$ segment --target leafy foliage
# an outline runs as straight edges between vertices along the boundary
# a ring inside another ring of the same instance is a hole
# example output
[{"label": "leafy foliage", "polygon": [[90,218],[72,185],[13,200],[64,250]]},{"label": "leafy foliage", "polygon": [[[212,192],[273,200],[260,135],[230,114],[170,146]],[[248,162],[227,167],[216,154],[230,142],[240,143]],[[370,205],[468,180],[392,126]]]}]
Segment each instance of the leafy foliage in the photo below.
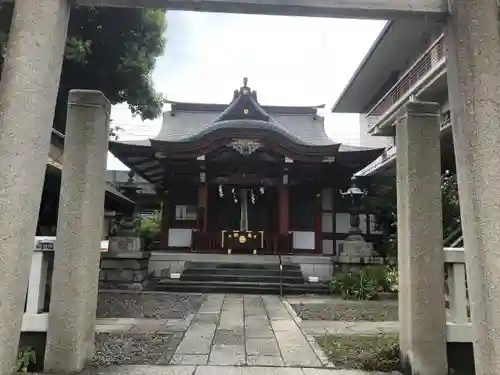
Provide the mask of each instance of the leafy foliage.
[{"label": "leafy foliage", "polygon": [[153,243],[159,239],[160,232],[161,226],[161,218],[159,214],[157,214],[150,218],[138,218],[135,223],[137,234],[144,240],[144,244],[146,249],[150,248]]},{"label": "leafy foliage", "polygon": [[[382,232],[384,252],[383,256],[397,256],[397,193],[396,182],[394,178],[382,177],[375,177],[372,183],[372,187],[369,195],[365,202],[365,206],[369,212],[376,212],[376,228]],[[445,238],[453,232],[460,225],[460,212],[457,179],[456,174],[446,170],[442,176],[441,190],[442,194],[443,230],[443,238]]]},{"label": "leafy foliage", "polygon": [[[55,115],[54,127],[64,132],[68,92],[73,89],[86,89],[101,90],[113,104],[127,102],[133,114],[139,115],[144,119],[153,119],[160,115],[164,100],[162,96],[155,92],[151,79],[151,73],[154,67],[156,58],[163,53],[165,41],[163,36],[166,28],[164,9],[155,9],[100,7],[81,7],[77,6],[72,9],[68,30],[68,35]],[[0,5],[0,68],[3,64],[3,53],[7,40],[13,8],[12,2]]]},{"label": "leafy foliage", "polygon": [[36,364],[36,355],[35,351],[32,347],[28,346],[26,347],[22,347],[19,351],[16,364],[16,371],[19,372],[28,372],[28,367],[32,364]]},{"label": "leafy foliage", "polygon": [[375,265],[352,269],[337,276],[332,279],[331,284],[333,293],[340,294],[345,299],[370,300],[376,299],[381,292],[393,292],[397,290],[397,272],[393,267],[379,265]]},{"label": "leafy foliage", "polygon": [[446,170],[442,177],[443,217],[443,222],[444,238],[450,235],[452,231],[458,227],[461,221],[460,216],[459,198],[458,193],[457,175],[452,173],[448,170]]}]

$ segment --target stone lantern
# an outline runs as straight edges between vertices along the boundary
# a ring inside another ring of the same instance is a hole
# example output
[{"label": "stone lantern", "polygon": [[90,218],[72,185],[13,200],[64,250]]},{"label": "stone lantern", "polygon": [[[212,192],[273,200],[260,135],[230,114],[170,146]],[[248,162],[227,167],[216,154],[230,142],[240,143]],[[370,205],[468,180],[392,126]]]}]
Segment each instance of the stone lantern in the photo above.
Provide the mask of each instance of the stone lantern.
[{"label": "stone lantern", "polygon": [[357,186],[355,177],[353,176],[351,180],[351,185],[345,192],[340,192],[343,198],[346,198],[350,199],[349,213],[350,215],[350,226],[345,243],[344,249],[345,254],[338,254],[340,255],[344,255],[350,258],[364,258],[371,257],[373,253],[373,245],[365,241],[360,228],[360,212],[362,205],[363,198],[367,195],[367,190],[362,190]]},{"label": "stone lantern", "polygon": [[[109,247],[109,251],[114,252],[137,252],[142,251],[142,241],[136,232],[135,221],[136,209],[133,212],[126,214],[119,218],[119,227],[115,235],[110,237]],[[121,192],[129,199],[136,201],[139,189],[136,185],[133,180],[135,173],[131,171],[128,174],[128,181],[120,186]]]},{"label": "stone lantern", "polygon": [[363,197],[366,196],[366,190],[364,191],[359,188],[356,183],[356,177],[353,176],[351,179],[351,185],[345,192],[341,192],[342,197],[350,199],[349,214],[350,212],[350,226],[348,234],[348,239],[357,239],[355,240],[363,239],[362,232],[360,228],[360,212],[362,204]]}]

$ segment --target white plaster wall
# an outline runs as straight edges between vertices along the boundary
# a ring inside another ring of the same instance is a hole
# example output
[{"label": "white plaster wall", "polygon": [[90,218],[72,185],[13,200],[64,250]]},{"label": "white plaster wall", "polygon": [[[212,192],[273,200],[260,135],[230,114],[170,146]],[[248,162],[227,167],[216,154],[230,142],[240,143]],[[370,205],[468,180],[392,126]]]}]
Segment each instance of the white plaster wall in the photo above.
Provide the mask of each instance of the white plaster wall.
[{"label": "white plaster wall", "polygon": [[184,229],[170,228],[169,231],[168,247],[191,247],[192,241],[192,229]]},{"label": "white plaster wall", "polygon": [[322,253],[328,255],[333,255],[334,253],[334,249],[333,240],[325,239],[323,241],[322,249]]},{"label": "white plaster wall", "polygon": [[315,248],[315,232],[313,231],[294,231],[293,233],[292,231],[293,241],[293,248],[295,249],[308,250],[314,250]]},{"label": "white plaster wall", "polygon": [[322,215],[322,232],[325,233],[332,233],[333,227],[333,213],[329,212],[323,212]]},{"label": "white plaster wall", "polygon": [[322,210],[326,211],[331,210],[332,210],[333,205],[332,202],[332,189],[330,188],[327,188],[323,189],[321,194],[322,202]]}]

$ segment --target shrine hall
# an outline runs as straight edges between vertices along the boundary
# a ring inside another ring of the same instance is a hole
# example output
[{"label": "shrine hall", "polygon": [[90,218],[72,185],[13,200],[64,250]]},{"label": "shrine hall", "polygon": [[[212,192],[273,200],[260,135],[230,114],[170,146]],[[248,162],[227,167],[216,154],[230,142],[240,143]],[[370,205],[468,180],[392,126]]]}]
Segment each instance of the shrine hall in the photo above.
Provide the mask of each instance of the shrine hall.
[{"label": "shrine hall", "polygon": [[244,79],[243,86],[233,92],[231,103],[225,105],[193,103],[169,102],[170,110],[164,113],[162,128],[155,138],[138,141],[110,141],[110,151],[133,171],[156,186],[162,201],[160,250],[240,254],[333,254],[341,234],[338,229],[348,219],[349,203],[342,199],[341,192],[349,187],[352,176],[379,156],[383,150],[345,145],[331,140],[325,132],[324,119],[317,113],[323,106],[297,107],[260,105],[257,95]]}]

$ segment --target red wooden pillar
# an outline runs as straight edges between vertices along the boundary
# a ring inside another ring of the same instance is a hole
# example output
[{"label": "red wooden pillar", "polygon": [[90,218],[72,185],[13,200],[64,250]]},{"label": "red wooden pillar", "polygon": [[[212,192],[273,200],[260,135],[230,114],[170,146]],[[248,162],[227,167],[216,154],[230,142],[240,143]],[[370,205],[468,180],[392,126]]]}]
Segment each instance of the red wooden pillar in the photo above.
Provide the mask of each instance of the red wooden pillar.
[{"label": "red wooden pillar", "polygon": [[169,209],[167,192],[162,193],[162,204],[161,219],[160,246],[162,250],[168,250],[169,234]]},{"label": "red wooden pillar", "polygon": [[321,254],[322,252],[323,239],[322,232],[322,218],[323,214],[322,209],[322,203],[321,188],[317,194],[316,192],[315,207],[315,220],[314,224],[315,236],[315,253]]},{"label": "red wooden pillar", "polygon": [[205,183],[201,183],[198,188],[198,230],[203,233],[206,233],[207,229],[207,212],[208,190],[208,185]]}]

